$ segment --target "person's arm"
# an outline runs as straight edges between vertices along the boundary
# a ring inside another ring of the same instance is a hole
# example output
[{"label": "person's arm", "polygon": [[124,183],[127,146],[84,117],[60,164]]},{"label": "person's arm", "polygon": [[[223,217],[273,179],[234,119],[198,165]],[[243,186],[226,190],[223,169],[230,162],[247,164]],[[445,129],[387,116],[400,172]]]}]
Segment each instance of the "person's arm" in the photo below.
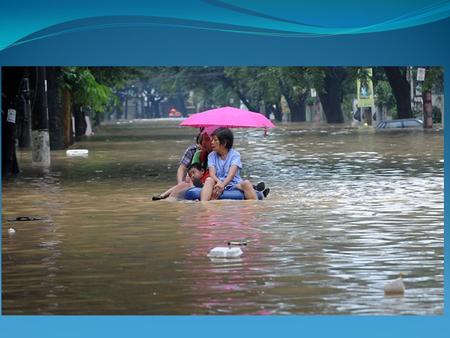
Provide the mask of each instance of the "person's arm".
[{"label": "person's arm", "polygon": [[[221,181],[219,179],[216,175],[216,168],[214,164],[215,163],[214,158],[214,154],[212,153],[211,152],[208,156],[208,161],[209,177],[213,179],[216,184]],[[220,195],[219,193],[218,195],[214,185],[211,197],[211,199],[217,199]]]},{"label": "person's arm", "polygon": [[178,184],[184,182],[186,177],[187,169],[187,168],[184,164],[180,164],[177,171],[177,182]]},{"label": "person's arm", "polygon": [[232,165],[230,168],[230,169],[227,176],[223,182],[222,181],[223,187],[226,187],[233,179],[236,174],[237,170],[238,170],[238,166],[236,165]]},{"label": "person's arm", "polygon": [[219,180],[216,175],[216,170],[214,166],[211,166],[207,169],[209,169],[209,177],[211,177],[215,182],[219,182]]},{"label": "person's arm", "polygon": [[220,181],[219,180],[216,175],[216,170],[214,158],[214,153],[210,153],[208,156],[207,162],[209,171],[209,177],[210,177],[216,182]]},{"label": "person's arm", "polygon": [[221,181],[217,180],[213,190],[213,197],[218,198],[223,192],[225,188],[233,179],[238,169],[238,165],[232,165],[229,171],[227,176],[224,181]]},{"label": "person's arm", "polygon": [[219,197],[222,193],[224,189],[225,188],[220,189],[220,187],[222,182],[218,179],[216,175],[216,171],[214,166],[210,166],[209,169],[210,176],[216,183],[213,188],[211,199],[218,199]]},{"label": "person's arm", "polygon": [[187,171],[187,169],[190,164],[197,149],[195,145],[191,145],[191,146],[187,148],[180,161],[180,164],[177,170],[177,182],[178,184],[184,182],[186,177]]}]

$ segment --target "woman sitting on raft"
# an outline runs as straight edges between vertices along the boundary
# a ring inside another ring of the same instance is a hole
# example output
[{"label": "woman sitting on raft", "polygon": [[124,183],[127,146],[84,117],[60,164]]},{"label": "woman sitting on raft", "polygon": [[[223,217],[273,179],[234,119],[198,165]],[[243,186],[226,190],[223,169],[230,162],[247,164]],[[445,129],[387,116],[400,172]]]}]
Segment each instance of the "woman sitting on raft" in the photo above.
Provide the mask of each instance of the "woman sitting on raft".
[{"label": "woman sitting on raft", "polygon": [[241,157],[238,151],[232,149],[234,138],[233,134],[229,128],[219,128],[211,134],[211,145],[212,151],[208,156],[208,162],[209,176],[205,181],[204,185],[201,192],[201,201],[207,201],[213,199],[218,199],[225,190],[232,190],[236,189],[240,190],[244,193],[245,199],[252,200],[257,200],[257,195],[250,181],[247,180],[243,181],[240,176],[240,172],[242,168]]}]

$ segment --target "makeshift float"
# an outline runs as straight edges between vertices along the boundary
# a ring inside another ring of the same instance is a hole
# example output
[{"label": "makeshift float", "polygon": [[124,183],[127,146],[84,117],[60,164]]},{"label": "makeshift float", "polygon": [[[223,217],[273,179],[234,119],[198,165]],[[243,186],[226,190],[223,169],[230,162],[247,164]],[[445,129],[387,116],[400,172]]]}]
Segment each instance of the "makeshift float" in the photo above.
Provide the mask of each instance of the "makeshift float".
[{"label": "makeshift float", "polygon": [[[231,200],[244,200],[244,194],[242,191],[238,190],[227,190],[229,191],[224,191],[220,197],[217,199],[224,200],[226,199]],[[196,187],[192,187],[185,192],[184,199],[187,200],[200,200],[200,198],[201,188]],[[263,200],[264,199],[263,194],[262,192],[258,191],[256,191],[259,200]]]}]

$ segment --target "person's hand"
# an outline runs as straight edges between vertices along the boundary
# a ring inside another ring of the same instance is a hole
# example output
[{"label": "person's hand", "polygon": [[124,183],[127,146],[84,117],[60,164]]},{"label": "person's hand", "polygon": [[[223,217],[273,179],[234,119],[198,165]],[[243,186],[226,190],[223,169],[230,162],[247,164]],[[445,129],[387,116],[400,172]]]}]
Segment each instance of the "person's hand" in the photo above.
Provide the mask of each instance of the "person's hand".
[{"label": "person's hand", "polygon": [[189,175],[188,176],[187,174],[184,182],[188,184],[191,184],[192,182],[192,181]]},{"label": "person's hand", "polygon": [[217,182],[214,187],[213,190],[212,195],[212,199],[218,199],[223,192],[224,190],[224,184],[221,182]]}]

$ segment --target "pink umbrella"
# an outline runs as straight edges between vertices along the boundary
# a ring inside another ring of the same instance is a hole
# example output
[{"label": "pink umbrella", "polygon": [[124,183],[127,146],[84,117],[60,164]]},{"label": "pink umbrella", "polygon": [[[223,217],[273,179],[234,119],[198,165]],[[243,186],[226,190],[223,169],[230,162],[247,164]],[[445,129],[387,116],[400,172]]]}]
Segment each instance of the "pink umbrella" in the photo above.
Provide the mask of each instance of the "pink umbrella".
[{"label": "pink umbrella", "polygon": [[194,114],[189,117],[180,124],[182,126],[203,127],[212,126],[219,126],[231,128],[274,128],[275,126],[272,122],[260,113],[253,112],[227,106],[215,109],[213,109],[200,113]]}]

